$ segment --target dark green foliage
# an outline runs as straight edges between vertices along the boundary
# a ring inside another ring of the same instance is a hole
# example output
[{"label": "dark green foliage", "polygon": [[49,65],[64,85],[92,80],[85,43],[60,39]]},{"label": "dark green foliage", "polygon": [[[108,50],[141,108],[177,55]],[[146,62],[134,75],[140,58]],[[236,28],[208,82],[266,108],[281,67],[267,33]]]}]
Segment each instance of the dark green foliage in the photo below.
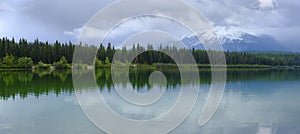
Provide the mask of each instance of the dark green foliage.
[{"label": "dark green foliage", "polygon": [[[129,49],[125,47],[115,50],[112,44],[108,43],[106,49],[101,43],[99,49],[94,46],[82,45],[78,45],[85,50],[83,54],[78,56],[81,58],[75,58],[75,60],[79,59],[78,63],[87,64],[91,65],[95,61],[89,61],[94,56],[94,52],[98,52],[96,56],[99,61],[95,63],[99,65],[104,64],[109,65],[112,61],[114,56],[117,52],[125,59],[122,61],[117,61],[124,63],[143,64],[164,63],[175,63],[171,56],[177,56],[180,63],[188,63],[185,58],[187,54],[191,53],[198,64],[210,64],[208,56],[207,51],[203,50],[196,50],[178,49],[173,46],[162,47],[162,45],[159,46],[158,49],[154,49],[153,46],[149,45],[145,48],[138,44]],[[43,63],[50,64],[55,64],[56,68],[68,68],[71,66],[64,66],[72,62],[75,45],[70,42],[68,43],[62,43],[58,41],[50,45],[48,42],[42,42],[37,39],[31,43],[24,39],[20,39],[18,43],[13,39],[10,40],[4,37],[5,38],[0,39],[0,52],[1,66],[18,66],[17,59],[24,57],[30,57],[34,64],[38,64],[39,60]],[[225,52],[226,62],[229,65],[258,65],[281,66],[300,66],[300,53],[259,53],[237,52]],[[147,51],[138,55],[132,61],[128,61],[135,55],[146,50]],[[167,52],[172,55],[168,55],[164,52]],[[39,66],[43,66],[43,64],[39,64]],[[60,61],[63,56],[63,61]],[[81,62],[86,61],[83,63]]]},{"label": "dark green foliage", "polygon": [[47,64],[42,62],[41,60],[39,63],[38,61],[37,69],[50,69],[51,65],[52,64]]},{"label": "dark green foliage", "polygon": [[[108,58],[110,63],[111,63],[114,55],[114,53],[115,52],[114,49],[112,48],[111,43],[108,43],[108,45],[106,50],[106,57]],[[106,60],[106,59],[105,60]],[[106,62],[106,61],[105,61]]]},{"label": "dark green foliage", "polygon": [[110,65],[110,59],[107,57],[106,56],[105,63],[105,64]]},{"label": "dark green foliage", "polygon": [[105,66],[101,60],[96,59],[95,62],[95,67],[97,68],[101,68],[105,67]]},{"label": "dark green foliage", "polygon": [[23,57],[22,57],[18,59],[17,62],[17,66],[23,68],[31,68],[33,64],[33,62],[31,58]]},{"label": "dark green foliage", "polygon": [[72,61],[74,46],[71,42],[67,43],[61,43],[57,40],[54,44],[50,44],[47,42],[42,42],[37,39],[33,42],[28,42],[24,39],[20,39],[19,42],[15,42],[14,39],[10,40],[7,38],[3,37],[0,41],[0,59],[4,58],[7,55],[11,55],[15,57],[15,59],[17,59],[21,57],[30,57],[35,65],[36,64],[40,61],[44,63],[51,64],[58,61],[63,55],[70,64]]},{"label": "dark green foliage", "polygon": [[54,65],[55,69],[68,69],[72,67],[70,66],[72,65],[68,64],[67,60],[63,55],[63,58],[62,56],[58,62],[54,62],[53,67]]},{"label": "dark green foliage", "polygon": [[101,43],[97,53],[97,59],[99,59],[101,61],[105,61],[106,56],[106,52],[104,47]]},{"label": "dark green foliage", "polygon": [[14,66],[15,64],[15,57],[12,55],[7,54],[5,55],[7,56],[3,57],[2,62],[3,65],[10,66]]}]

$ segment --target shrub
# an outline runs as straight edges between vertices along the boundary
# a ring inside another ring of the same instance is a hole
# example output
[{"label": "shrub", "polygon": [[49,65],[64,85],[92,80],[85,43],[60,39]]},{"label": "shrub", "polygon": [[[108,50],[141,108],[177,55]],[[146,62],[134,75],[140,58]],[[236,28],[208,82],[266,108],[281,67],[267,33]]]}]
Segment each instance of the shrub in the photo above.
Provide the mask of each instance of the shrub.
[{"label": "shrub", "polygon": [[110,61],[108,57],[106,57],[105,62],[106,65],[110,65]]},{"label": "shrub", "polygon": [[22,57],[18,59],[17,62],[17,66],[20,67],[24,68],[28,68],[32,67],[33,63],[32,59],[27,57]]},{"label": "shrub", "polygon": [[71,67],[70,63],[69,65],[65,57],[64,56],[62,57],[61,58],[58,62],[54,62],[54,64],[53,64],[56,70],[57,69],[67,69],[71,68]]},{"label": "shrub", "polygon": [[38,63],[37,68],[42,69],[50,69],[51,65],[49,64],[44,63],[41,61],[39,62]]},{"label": "shrub", "polygon": [[104,67],[104,64],[102,63],[103,62],[97,59],[95,59],[95,66],[96,68],[100,68]]},{"label": "shrub", "polygon": [[86,64],[73,64],[73,68],[78,69],[87,69],[88,67],[88,65]]},{"label": "shrub", "polygon": [[10,66],[14,66],[15,64],[15,57],[12,55],[8,55],[8,54],[3,58],[2,63],[3,65]]}]

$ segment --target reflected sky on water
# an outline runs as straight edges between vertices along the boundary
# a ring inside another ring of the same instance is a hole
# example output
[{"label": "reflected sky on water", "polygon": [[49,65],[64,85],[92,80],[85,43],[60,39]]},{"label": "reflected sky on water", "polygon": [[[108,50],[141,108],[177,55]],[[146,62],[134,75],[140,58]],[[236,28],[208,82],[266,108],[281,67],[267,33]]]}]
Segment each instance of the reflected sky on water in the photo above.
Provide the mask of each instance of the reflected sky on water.
[{"label": "reflected sky on water", "polygon": [[[88,89],[91,90],[100,90],[108,105],[117,113],[125,117],[139,120],[150,119],[158,116],[166,112],[174,103],[180,89],[189,89],[189,86],[196,84],[200,86],[199,98],[193,110],[187,119],[176,129],[170,133],[173,133],[236,134],[240,133],[247,134],[300,134],[300,96],[299,84],[300,77],[300,70],[228,70],[228,76],[227,83],[222,102],[218,110],[211,120],[204,126],[199,126],[198,122],[201,111],[209,91],[210,81],[210,71],[204,71],[200,72],[200,82],[190,82],[180,83],[180,74],[175,71],[163,71],[168,81],[166,92],[159,101],[153,105],[142,107],[133,105],[121,99],[117,92],[114,90],[109,70],[101,70],[96,70],[96,76],[99,89]],[[82,133],[91,134],[103,132],[94,126],[84,115],[77,101],[73,88],[71,71],[58,71],[54,72],[44,71],[37,72],[25,71],[2,71],[0,77],[0,130],[1,134],[10,134],[14,133],[19,134],[27,133],[36,134],[40,133],[51,134],[67,134]],[[150,70],[131,71],[130,79],[131,83],[138,92],[146,92],[149,88],[148,77],[152,71]],[[127,83],[116,83],[126,87]],[[117,130],[119,126],[115,126]]]}]

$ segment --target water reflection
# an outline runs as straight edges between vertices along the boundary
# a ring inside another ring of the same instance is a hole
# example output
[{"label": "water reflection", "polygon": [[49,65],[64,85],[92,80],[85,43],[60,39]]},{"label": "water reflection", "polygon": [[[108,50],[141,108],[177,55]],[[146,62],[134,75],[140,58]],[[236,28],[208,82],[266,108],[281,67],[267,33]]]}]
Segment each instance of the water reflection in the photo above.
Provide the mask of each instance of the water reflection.
[{"label": "water reflection", "polygon": [[[174,130],[173,133],[238,134],[236,133],[253,134],[296,134],[300,133],[300,96],[299,84],[300,76],[300,70],[228,70],[227,75],[227,83],[224,96],[221,104],[217,112],[209,122],[201,128],[198,124],[200,113],[205,102],[210,84],[210,71],[206,70],[200,71],[200,81],[186,81],[181,83],[179,79],[181,74],[176,70],[162,70],[167,79],[167,89],[160,102],[148,107],[143,107],[133,106],[123,101],[113,87],[110,70],[105,69],[95,70],[95,77],[99,88],[94,90],[99,90],[103,95],[109,106],[119,114],[126,117],[141,120],[154,118],[166,112],[174,103],[179,91],[179,87],[188,89],[192,84],[200,84],[201,88],[198,100],[193,111],[181,126]],[[76,100],[73,87],[71,71],[0,71],[0,133],[40,133],[42,130],[44,134],[52,133],[103,133],[93,126],[84,116]],[[139,92],[147,92],[150,86],[148,82],[148,76],[155,70],[130,70],[130,80],[135,89]],[[121,83],[114,83],[125,87],[130,83],[123,83],[119,81]],[[82,73],[92,73],[90,72],[79,72]],[[122,73],[116,75],[122,75]]]},{"label": "water reflection", "polygon": [[[72,74],[71,70],[64,71],[0,71],[0,99],[5,100],[11,97],[12,98],[19,96],[24,99],[29,95],[33,95],[37,97],[43,94],[54,93],[58,95],[62,93],[73,93]],[[276,82],[285,81],[296,81],[300,80],[300,70],[289,70],[285,69],[279,70],[271,70],[267,69],[263,70],[252,70],[228,70],[227,75],[227,83],[231,82],[236,83],[262,81]],[[190,81],[181,82],[179,78],[180,78],[180,74],[178,70],[161,70],[167,78],[167,89],[171,90],[175,88],[181,84],[210,84],[211,80],[211,72],[208,70],[203,70],[199,72],[200,76],[200,82],[190,80]],[[130,70],[130,83],[119,81],[121,83],[115,83],[125,86],[128,84],[132,84],[135,90],[147,89],[151,87],[150,86],[148,79],[150,75],[154,70]],[[111,77],[111,73],[109,69],[100,69],[95,71],[96,81],[98,85],[100,90],[107,89],[109,92],[113,87],[113,83]],[[196,73],[194,72],[187,72],[190,73]],[[87,73],[86,71],[81,73]],[[119,75],[124,75],[120,73]],[[239,89],[235,89],[239,91]]]}]

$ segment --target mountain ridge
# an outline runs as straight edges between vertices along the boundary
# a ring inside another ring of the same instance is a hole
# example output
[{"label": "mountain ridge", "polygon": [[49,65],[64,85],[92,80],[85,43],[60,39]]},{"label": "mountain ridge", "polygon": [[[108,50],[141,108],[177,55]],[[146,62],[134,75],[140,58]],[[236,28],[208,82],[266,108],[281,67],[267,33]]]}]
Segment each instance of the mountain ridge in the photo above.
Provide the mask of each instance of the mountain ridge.
[{"label": "mountain ridge", "polygon": [[[215,31],[216,36],[225,51],[239,51],[237,52],[246,51],[287,51],[281,44],[272,37],[268,35],[264,34],[254,34],[241,31],[229,31],[224,30],[226,31]],[[204,39],[205,41],[204,33],[201,33],[196,36],[194,35],[186,35],[181,38],[181,40],[184,44],[188,46],[189,49],[204,49],[203,45]]]}]

